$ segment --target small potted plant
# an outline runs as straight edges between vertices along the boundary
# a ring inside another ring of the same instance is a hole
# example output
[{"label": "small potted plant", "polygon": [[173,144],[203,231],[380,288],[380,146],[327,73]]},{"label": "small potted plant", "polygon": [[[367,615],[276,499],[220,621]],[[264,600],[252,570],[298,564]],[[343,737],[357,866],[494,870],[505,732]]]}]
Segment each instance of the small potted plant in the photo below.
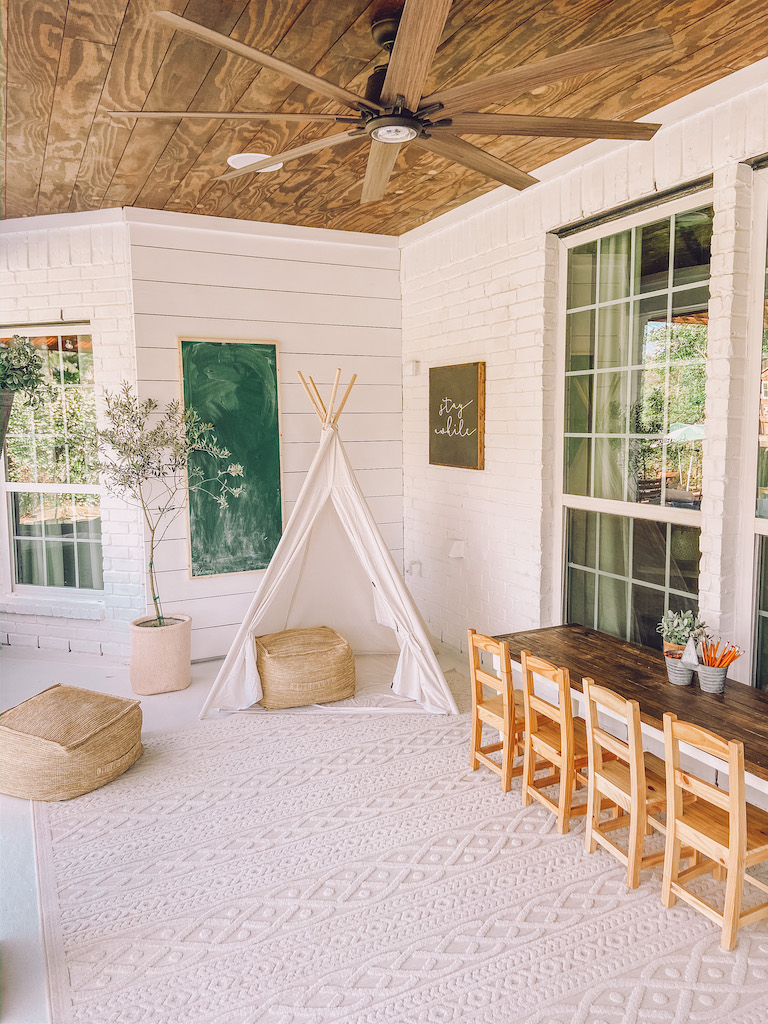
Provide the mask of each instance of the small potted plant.
[{"label": "small potted plant", "polygon": [[666,612],[657,626],[657,632],[662,635],[664,654],[668,651],[682,651],[690,638],[697,641],[705,636],[706,630],[705,623],[690,611],[675,612],[670,609]]},{"label": "small potted plant", "polygon": [[14,335],[11,340],[0,345],[0,451],[3,448],[15,394],[23,396],[27,404],[36,407],[53,397],[53,388],[46,379],[42,354],[33,346],[28,337]]},{"label": "small potted plant", "polygon": [[107,428],[97,431],[102,479],[108,490],[141,510],[149,538],[147,573],[154,612],[131,622],[130,680],[133,690],[142,695],[185,689],[191,681],[191,617],[178,613],[165,617],[160,601],[155,564],[156,547],[185,508],[187,493],[199,491],[207,494],[223,509],[228,507],[228,497],[238,497],[243,491],[243,467],[229,462],[230,451],[218,445],[213,426],[203,422],[193,410],[182,410],[179,401],[171,401],[162,414],[157,414],[158,404],[153,399],[139,400],[126,382],[119,393],[105,395]]},{"label": "small potted plant", "polygon": [[662,635],[665,660],[669,681],[676,685],[690,685],[694,670],[681,663],[681,655],[690,639],[697,641],[706,636],[706,626],[692,611],[675,612],[670,609],[666,612],[657,626],[657,631]]}]

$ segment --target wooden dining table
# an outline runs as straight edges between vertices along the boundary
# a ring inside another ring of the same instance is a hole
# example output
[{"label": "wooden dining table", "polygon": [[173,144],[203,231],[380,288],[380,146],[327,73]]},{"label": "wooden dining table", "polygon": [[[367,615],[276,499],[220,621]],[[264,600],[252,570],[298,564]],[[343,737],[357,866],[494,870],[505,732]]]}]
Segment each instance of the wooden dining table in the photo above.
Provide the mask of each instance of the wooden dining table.
[{"label": "wooden dining table", "polygon": [[724,693],[716,695],[701,692],[695,680],[691,686],[672,685],[668,680],[662,653],[581,625],[567,624],[495,636],[509,645],[511,658],[518,663],[523,650],[569,671],[571,688],[582,692],[582,678],[587,677],[629,699],[639,702],[642,723],[662,731],[664,712],[674,712],[679,718],[711,730],[727,739],[741,740],[744,744],[746,772],[768,782],[768,693],[738,682],[726,681]]}]

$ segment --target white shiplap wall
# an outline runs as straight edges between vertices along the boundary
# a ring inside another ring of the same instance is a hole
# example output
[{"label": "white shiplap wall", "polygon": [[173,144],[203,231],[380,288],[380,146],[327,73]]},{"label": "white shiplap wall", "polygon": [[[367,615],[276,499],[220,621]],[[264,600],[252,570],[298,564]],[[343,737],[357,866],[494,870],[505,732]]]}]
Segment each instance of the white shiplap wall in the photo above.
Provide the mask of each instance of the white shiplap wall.
[{"label": "white shiplap wall", "polygon": [[[138,385],[140,394],[163,403],[181,396],[177,343],[179,337],[264,341],[277,343],[285,521],[289,515],[317,446],[320,428],[297,377],[297,370],[312,374],[322,393],[328,393],[338,366],[344,383],[354,371],[359,376],[341,421],[341,433],[368,502],[398,565],[402,564],[403,534],[399,250],[396,238],[253,224],[129,209],[125,211],[129,227],[133,287]],[[185,522],[179,520],[157,556],[165,611],[185,611],[193,616],[193,659],[224,654],[261,578],[260,572],[190,580]]]}]

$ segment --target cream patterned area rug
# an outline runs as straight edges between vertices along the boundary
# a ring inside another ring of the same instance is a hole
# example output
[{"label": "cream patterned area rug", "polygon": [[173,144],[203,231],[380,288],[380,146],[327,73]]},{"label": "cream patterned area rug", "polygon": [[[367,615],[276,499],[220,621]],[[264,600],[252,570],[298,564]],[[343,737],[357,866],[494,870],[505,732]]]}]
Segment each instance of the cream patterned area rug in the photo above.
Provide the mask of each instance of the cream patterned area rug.
[{"label": "cream patterned area rug", "polygon": [[682,904],[667,912],[659,904],[659,873],[644,873],[640,889],[627,891],[621,867],[605,853],[585,854],[582,822],[561,838],[551,815],[538,805],[521,808],[519,782],[505,796],[495,775],[468,769],[469,717],[413,715],[302,715],[278,712],[208,721],[177,732],[146,736],[146,753],[130,771],[108,786],[71,802],[34,806],[52,1024],[631,1024],[761,1024],[768,1021],[768,930],[755,925],[742,930],[735,953],[721,951],[715,926]]}]

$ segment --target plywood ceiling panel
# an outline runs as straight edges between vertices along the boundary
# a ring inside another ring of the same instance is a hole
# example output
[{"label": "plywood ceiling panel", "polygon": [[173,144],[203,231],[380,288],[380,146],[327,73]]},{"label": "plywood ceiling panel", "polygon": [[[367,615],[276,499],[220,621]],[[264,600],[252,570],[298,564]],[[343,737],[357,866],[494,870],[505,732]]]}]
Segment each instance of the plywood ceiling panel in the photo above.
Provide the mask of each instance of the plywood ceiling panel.
[{"label": "plywood ceiling panel", "polygon": [[[151,15],[166,9],[277,57],[363,96],[367,78],[383,57],[370,35],[371,22],[398,9],[394,0],[71,0],[2,0],[2,16],[2,216],[6,218],[129,205],[290,224],[399,234],[498,186],[496,181],[414,146],[402,146],[384,199],[361,206],[359,201],[370,147],[366,137],[286,164],[280,171],[216,182],[232,152],[278,152],[339,131],[340,125],[317,123],[114,120],[106,112],[117,109],[310,111],[349,115],[351,110],[250,61],[179,33]],[[659,24],[671,34],[675,48],[602,71],[531,90],[482,109],[502,113],[639,120],[647,113],[768,55],[768,0],[488,0],[454,0],[423,92],[474,80],[566,51]],[[528,172],[587,143],[583,139],[469,136],[463,139]]]}]

